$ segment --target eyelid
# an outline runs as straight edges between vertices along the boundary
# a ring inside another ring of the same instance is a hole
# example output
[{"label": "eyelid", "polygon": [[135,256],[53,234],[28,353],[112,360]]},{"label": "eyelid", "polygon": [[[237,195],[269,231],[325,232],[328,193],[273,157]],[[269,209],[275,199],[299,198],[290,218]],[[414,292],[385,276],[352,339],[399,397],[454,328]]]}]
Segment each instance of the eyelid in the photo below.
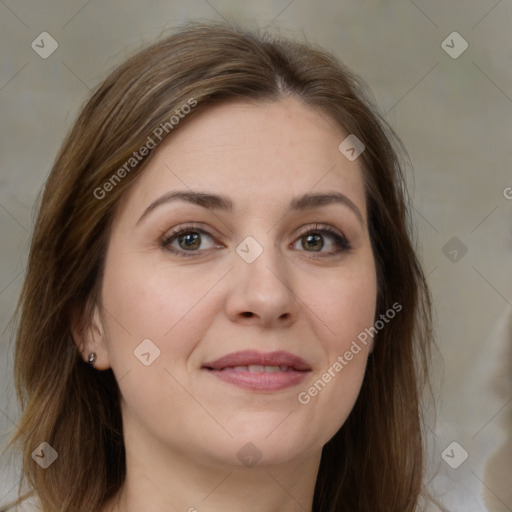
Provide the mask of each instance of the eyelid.
[{"label": "eyelid", "polygon": [[343,238],[346,238],[342,232],[328,224],[315,223],[313,224],[308,224],[300,228],[299,229],[297,236],[302,236],[307,233],[316,231],[321,232],[327,232],[335,234]]}]

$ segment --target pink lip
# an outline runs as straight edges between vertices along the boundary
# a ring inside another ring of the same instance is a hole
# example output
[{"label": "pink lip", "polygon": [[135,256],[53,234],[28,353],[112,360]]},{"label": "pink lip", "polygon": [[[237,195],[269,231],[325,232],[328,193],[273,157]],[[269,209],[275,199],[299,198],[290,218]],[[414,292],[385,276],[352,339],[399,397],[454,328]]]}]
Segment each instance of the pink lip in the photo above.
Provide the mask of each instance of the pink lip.
[{"label": "pink lip", "polygon": [[[260,390],[275,391],[296,385],[303,380],[311,369],[309,365],[301,358],[290,353],[282,351],[263,353],[249,350],[229,354],[211,362],[204,363],[202,367],[221,380],[249,390]],[[259,372],[254,373],[249,371],[235,370],[234,366],[251,366],[249,365],[289,367],[287,370],[281,370],[275,373]]]},{"label": "pink lip", "polygon": [[267,353],[263,353],[252,350],[233,352],[214,361],[204,363],[203,368],[218,370],[230,367],[239,366],[257,365],[270,366],[287,366],[299,371],[307,371],[311,370],[310,366],[300,357],[284,351],[278,351]]}]

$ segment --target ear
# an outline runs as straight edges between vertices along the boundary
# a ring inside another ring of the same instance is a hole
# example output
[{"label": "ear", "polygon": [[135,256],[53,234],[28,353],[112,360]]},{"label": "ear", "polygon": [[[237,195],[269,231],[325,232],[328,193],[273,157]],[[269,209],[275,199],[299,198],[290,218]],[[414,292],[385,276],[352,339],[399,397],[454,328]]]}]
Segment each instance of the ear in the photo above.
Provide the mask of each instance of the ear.
[{"label": "ear", "polygon": [[102,317],[99,306],[96,302],[92,307],[92,311],[87,307],[74,315],[71,329],[74,342],[81,354],[83,360],[88,363],[89,356],[92,352],[96,354],[96,359],[93,367],[98,370],[105,370],[110,368],[110,363]]}]

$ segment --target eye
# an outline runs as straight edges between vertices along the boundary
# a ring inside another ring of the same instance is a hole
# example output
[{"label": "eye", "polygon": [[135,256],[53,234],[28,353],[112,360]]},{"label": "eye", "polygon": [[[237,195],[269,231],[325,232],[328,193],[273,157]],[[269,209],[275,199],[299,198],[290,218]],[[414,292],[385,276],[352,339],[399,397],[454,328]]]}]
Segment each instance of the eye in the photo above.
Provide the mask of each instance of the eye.
[{"label": "eye", "polygon": [[[220,245],[215,243],[213,237],[206,231],[193,226],[184,226],[165,235],[162,241],[162,246],[167,250],[179,256],[193,256],[202,250],[206,250],[215,247],[221,247]],[[205,246],[204,239],[210,239],[210,243]]]},{"label": "eye", "polygon": [[[189,225],[177,228],[164,236],[161,243],[163,248],[179,256],[187,257],[198,256],[200,252],[214,248],[221,248],[225,246],[218,244],[210,233],[193,225]],[[351,250],[351,245],[343,234],[330,226],[325,226],[317,224],[304,230],[295,244],[301,242],[301,248],[307,252],[319,253],[324,257],[332,256]],[[210,241],[205,244],[205,239]]]},{"label": "eye", "polygon": [[[315,225],[302,232],[302,233],[297,241],[294,245],[300,242],[302,248],[307,252],[323,253],[323,256],[332,256],[340,253],[349,251],[351,249],[351,245],[345,236],[340,232],[329,226]],[[328,251],[322,251],[326,246]]]}]

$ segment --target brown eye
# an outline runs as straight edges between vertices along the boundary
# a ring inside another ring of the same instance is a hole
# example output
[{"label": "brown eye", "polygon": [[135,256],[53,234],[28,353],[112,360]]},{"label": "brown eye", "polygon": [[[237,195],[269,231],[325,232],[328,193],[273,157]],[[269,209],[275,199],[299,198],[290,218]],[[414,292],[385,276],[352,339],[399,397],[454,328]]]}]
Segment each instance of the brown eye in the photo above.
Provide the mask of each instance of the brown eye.
[{"label": "brown eye", "polygon": [[190,227],[184,227],[166,235],[161,242],[163,247],[167,250],[179,256],[196,256],[201,252],[214,247],[221,247],[215,243],[213,237],[208,233],[201,229],[194,228]]},{"label": "brown eye", "polygon": [[201,235],[196,232],[189,232],[188,234],[177,236],[177,241],[180,248],[188,250],[188,249],[195,250],[199,249],[201,242]]},{"label": "brown eye", "polygon": [[317,252],[323,248],[324,244],[322,236],[318,234],[309,234],[301,237],[303,249],[312,249]]},{"label": "brown eye", "polygon": [[[349,251],[351,247],[350,243],[342,233],[328,226],[322,227],[323,226],[318,227],[314,226],[300,235],[301,247],[307,252],[320,254],[327,257],[336,255],[343,252]],[[326,251],[322,250],[325,248],[329,249]]]}]

